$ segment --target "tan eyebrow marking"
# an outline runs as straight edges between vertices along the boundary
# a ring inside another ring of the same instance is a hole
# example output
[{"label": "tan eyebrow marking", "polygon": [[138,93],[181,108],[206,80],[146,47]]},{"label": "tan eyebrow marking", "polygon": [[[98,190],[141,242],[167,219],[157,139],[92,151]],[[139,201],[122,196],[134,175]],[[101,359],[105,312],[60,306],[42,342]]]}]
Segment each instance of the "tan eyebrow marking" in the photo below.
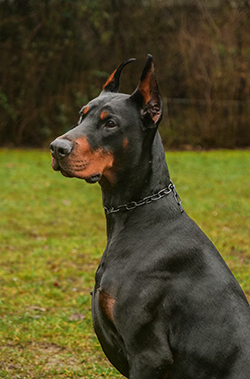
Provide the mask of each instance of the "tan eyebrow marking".
[{"label": "tan eyebrow marking", "polygon": [[89,112],[90,108],[91,107],[87,106],[83,108],[82,113],[85,115]]},{"label": "tan eyebrow marking", "polygon": [[109,116],[109,112],[105,111],[103,111],[100,115],[100,119],[103,120]]}]

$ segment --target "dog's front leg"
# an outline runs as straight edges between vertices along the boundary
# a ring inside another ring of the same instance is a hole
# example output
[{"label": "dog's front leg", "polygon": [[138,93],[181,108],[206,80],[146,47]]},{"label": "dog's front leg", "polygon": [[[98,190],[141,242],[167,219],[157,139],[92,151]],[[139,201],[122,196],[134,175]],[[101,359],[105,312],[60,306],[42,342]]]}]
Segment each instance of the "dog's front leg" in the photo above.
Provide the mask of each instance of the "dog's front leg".
[{"label": "dog's front leg", "polygon": [[164,348],[161,346],[155,347],[155,350],[151,349],[146,349],[142,352],[138,353],[135,355],[130,357],[130,364],[129,379],[167,379],[170,367],[173,363],[173,358],[171,353],[169,349]]}]

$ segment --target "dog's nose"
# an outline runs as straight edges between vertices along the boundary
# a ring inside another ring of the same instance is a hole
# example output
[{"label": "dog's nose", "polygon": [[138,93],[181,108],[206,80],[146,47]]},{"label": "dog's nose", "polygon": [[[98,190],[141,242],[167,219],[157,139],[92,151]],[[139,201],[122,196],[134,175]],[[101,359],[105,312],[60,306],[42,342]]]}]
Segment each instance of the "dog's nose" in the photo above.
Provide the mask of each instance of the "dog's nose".
[{"label": "dog's nose", "polygon": [[50,145],[50,150],[53,157],[57,159],[61,159],[68,156],[72,151],[73,149],[73,143],[67,140],[60,138],[56,138]]}]

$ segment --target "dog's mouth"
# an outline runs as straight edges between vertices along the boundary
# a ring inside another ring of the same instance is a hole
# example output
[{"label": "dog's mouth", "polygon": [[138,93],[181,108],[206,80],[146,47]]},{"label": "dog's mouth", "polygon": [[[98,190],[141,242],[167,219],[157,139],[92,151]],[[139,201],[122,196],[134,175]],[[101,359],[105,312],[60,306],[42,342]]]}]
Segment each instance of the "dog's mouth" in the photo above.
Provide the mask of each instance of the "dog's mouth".
[{"label": "dog's mouth", "polygon": [[99,179],[100,181],[102,175],[99,173],[95,174],[90,176],[91,177],[84,178],[87,183],[93,184],[97,182],[99,182]]},{"label": "dog's mouth", "polygon": [[79,167],[79,166],[74,169],[73,169],[71,165],[69,165],[65,162],[63,160],[58,162],[53,156],[52,159],[52,166],[53,170],[58,171],[60,171],[62,175],[66,177],[71,178],[75,177],[76,178],[83,179],[88,183],[93,184],[97,182],[101,179],[102,174],[98,172],[87,176],[85,176],[83,172],[87,165],[85,163],[84,167]]}]

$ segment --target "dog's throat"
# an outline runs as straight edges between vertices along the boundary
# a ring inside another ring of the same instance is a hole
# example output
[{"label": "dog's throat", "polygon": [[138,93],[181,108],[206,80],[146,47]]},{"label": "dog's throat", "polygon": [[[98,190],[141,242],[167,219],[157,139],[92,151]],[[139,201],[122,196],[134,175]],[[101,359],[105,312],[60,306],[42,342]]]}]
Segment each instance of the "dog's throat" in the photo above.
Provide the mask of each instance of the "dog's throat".
[{"label": "dog's throat", "polygon": [[134,209],[143,205],[149,204],[155,201],[157,201],[170,194],[172,192],[176,201],[179,206],[181,212],[185,211],[184,210],[181,204],[181,200],[172,181],[170,181],[170,184],[166,187],[162,189],[158,192],[143,198],[142,200],[137,201],[133,201],[129,203],[120,205],[117,207],[111,207],[109,208],[104,205],[103,206],[106,215],[113,213],[116,213],[122,211],[129,211],[134,210]]}]

